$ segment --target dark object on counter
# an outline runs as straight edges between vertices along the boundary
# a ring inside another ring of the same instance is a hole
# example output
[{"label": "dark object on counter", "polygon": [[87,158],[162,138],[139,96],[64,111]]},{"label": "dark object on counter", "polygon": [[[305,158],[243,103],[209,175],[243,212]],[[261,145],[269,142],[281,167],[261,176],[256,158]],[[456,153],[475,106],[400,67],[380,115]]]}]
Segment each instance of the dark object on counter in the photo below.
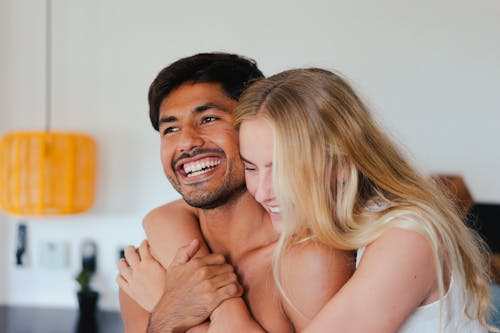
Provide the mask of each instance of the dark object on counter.
[{"label": "dark object on counter", "polygon": [[23,259],[26,252],[27,244],[27,228],[26,224],[22,223],[21,222],[18,226],[18,237],[16,253],[16,265],[21,266],[25,265],[24,264]]},{"label": "dark object on counter", "polygon": [[97,303],[99,298],[99,294],[94,291],[89,291],[85,292],[81,291],[77,293],[79,306],[79,316],[75,333],[99,333],[99,328],[97,320]]},{"label": "dark object on counter", "polygon": [[93,241],[85,241],[82,245],[81,254],[82,252],[82,269],[90,271],[91,273],[95,273],[96,269],[97,253],[97,246],[95,242]]},{"label": "dark object on counter", "polygon": [[82,245],[82,268],[76,279],[76,280],[80,286],[80,289],[77,294],[79,307],[79,316],[75,333],[99,333],[97,322],[98,305],[99,295],[97,291],[93,290],[90,283],[92,278],[96,270],[97,247],[94,241],[85,241]]}]

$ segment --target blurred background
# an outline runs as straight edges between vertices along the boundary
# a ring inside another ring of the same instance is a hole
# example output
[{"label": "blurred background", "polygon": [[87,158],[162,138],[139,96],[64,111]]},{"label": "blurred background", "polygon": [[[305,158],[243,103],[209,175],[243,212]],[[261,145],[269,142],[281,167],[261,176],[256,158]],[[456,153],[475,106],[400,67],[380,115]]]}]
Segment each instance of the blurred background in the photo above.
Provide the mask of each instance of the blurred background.
[{"label": "blurred background", "polygon": [[[340,71],[349,78],[384,125],[424,172],[461,175],[475,202],[500,205],[500,42],[500,2],[495,0],[349,1],[326,0],[246,1],[215,0],[208,1],[52,0],[52,130],[85,132],[96,140],[98,148],[97,192],[94,207],[85,213],[60,217],[16,217],[0,212],[0,305],[77,308],[75,277],[81,268],[81,245],[91,239],[97,246],[97,266],[93,286],[100,294],[99,307],[106,310],[118,310],[117,286],[114,281],[120,250],[126,245],[139,243],[144,237],[140,220],[150,209],[179,197],[163,175],[159,158],[159,140],[148,119],[147,90],[158,71],[176,59],[199,52],[222,51],[242,54],[254,58],[267,76],[297,66],[319,66]],[[0,0],[0,135],[19,130],[43,130],[45,97],[45,2],[30,0]],[[16,265],[17,226],[20,222],[27,226],[26,259],[21,267]],[[55,249],[65,260],[48,263],[43,259],[46,248]]]}]

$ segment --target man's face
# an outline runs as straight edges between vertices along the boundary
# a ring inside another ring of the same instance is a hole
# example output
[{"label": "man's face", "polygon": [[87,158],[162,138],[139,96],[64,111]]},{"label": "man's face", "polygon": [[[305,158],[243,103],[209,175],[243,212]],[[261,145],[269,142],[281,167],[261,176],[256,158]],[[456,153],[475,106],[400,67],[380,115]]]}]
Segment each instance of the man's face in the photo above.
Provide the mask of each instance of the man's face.
[{"label": "man's face", "polygon": [[192,206],[206,209],[213,208],[225,203],[236,193],[241,193],[245,188],[243,165],[239,157],[238,135],[232,124],[232,112],[236,105],[235,101],[225,95],[219,84],[213,83],[185,83],[170,93],[160,104],[159,129],[161,140],[161,159],[165,174],[173,186],[183,197],[186,202]]}]

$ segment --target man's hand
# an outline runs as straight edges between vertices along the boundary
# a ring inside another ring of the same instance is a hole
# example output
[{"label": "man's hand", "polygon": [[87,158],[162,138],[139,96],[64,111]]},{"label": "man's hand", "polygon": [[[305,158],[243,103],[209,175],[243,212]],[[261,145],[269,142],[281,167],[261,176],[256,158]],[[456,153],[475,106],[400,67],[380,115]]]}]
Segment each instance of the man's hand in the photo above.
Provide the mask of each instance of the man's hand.
[{"label": "man's hand", "polygon": [[153,311],[150,319],[148,333],[182,332],[205,321],[216,307],[226,299],[241,296],[243,290],[238,282],[232,266],[226,263],[223,255],[217,254],[212,254],[202,257],[191,259],[200,243],[196,240],[190,244],[179,249],[173,261],[168,268],[165,291],[160,301]]},{"label": "man's hand", "polygon": [[151,312],[158,302],[165,289],[166,275],[166,271],[151,255],[148,242],[144,239],[137,251],[134,246],[128,246],[125,250],[125,259],[121,259],[117,265],[119,272],[116,280],[121,289],[129,295],[135,301],[148,312]]}]

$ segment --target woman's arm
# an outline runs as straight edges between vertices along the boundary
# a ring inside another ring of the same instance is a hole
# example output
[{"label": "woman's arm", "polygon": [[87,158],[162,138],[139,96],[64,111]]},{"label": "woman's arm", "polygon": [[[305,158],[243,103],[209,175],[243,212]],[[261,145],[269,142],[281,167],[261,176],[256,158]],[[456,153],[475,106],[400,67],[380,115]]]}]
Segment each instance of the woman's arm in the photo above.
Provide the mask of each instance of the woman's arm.
[{"label": "woman's arm", "polygon": [[374,242],[366,248],[360,263],[353,276],[327,304],[305,329],[305,333],[321,332],[326,330],[340,332],[366,332],[381,333],[396,332],[410,314],[419,306],[435,300],[437,285],[434,259],[430,245],[424,237],[415,232],[397,228],[393,228],[386,231]]},{"label": "woman's arm", "polygon": [[[355,267],[355,258],[353,252],[335,250],[316,241],[309,241],[292,246],[284,255],[280,268],[281,281],[285,294],[281,294],[281,301],[283,309],[293,326],[296,332],[301,332],[309,325],[311,321],[320,311],[338,292],[353,274]],[[322,330],[322,332],[332,331],[330,326]]]},{"label": "woman's arm", "polygon": [[[295,331],[301,333],[310,321],[347,281],[354,272],[355,260],[353,253],[342,251],[337,251],[313,241],[309,241],[294,246],[284,254],[281,269],[281,283],[286,295],[282,295],[280,300],[284,311]],[[236,304],[225,312],[225,319],[219,312],[219,308],[215,310],[211,317],[211,323],[209,332],[266,332],[253,319],[244,303]],[[331,331],[328,327],[315,332],[322,332]],[[292,301],[291,305],[288,300]]]},{"label": "woman's arm", "polygon": [[149,319],[150,313],[145,310],[129,296],[120,288],[119,291],[119,296],[120,308],[122,319],[124,326],[124,333],[146,333]]},{"label": "woman's arm", "polygon": [[[149,213],[144,219],[143,226],[146,232],[149,244],[147,253],[151,252],[153,256],[158,262],[149,261],[142,263],[144,267],[142,281],[140,272],[136,272],[138,284],[128,286],[142,292],[139,298],[144,307],[151,310],[163,292],[164,285],[158,290],[158,297],[151,297],[152,290],[159,288],[160,283],[156,282],[158,274],[152,272],[158,270],[159,262],[163,267],[167,267],[171,262],[179,248],[194,239],[201,239],[200,247],[194,256],[201,257],[209,254],[208,248],[204,242],[199,228],[196,209],[188,206],[182,199],[157,208]],[[151,311],[147,311],[120,289],[120,301],[122,316],[126,333],[145,333],[147,329]],[[250,317],[242,298],[231,298],[221,304],[218,308],[219,318],[233,318],[233,312],[245,309],[238,322],[245,328],[241,332],[251,332],[250,329],[260,326]],[[208,330],[208,325],[204,324],[188,330],[203,331]],[[150,255],[142,255],[146,258]],[[134,257],[133,253],[128,255]],[[140,248],[144,247],[144,242]]]},{"label": "woman's arm", "polygon": [[[195,256],[205,255],[209,253],[207,246],[205,245],[199,228],[195,209],[189,206],[182,200],[180,200],[158,207],[147,214],[143,221],[143,227],[148,238],[153,256],[164,268],[168,266],[174,257],[179,248],[189,243],[194,239],[201,240],[200,248]],[[147,329],[150,313],[144,309],[120,288],[120,306],[124,327],[125,333],[145,333]],[[165,286],[161,286],[162,291]]]},{"label": "woman's arm", "polygon": [[[434,258],[431,247],[426,239],[418,233],[397,228],[393,228],[387,231],[374,242],[367,247],[359,266],[349,280],[354,264],[352,257],[337,254],[325,255],[325,249],[314,249],[312,243],[303,249],[297,248],[284,257],[282,270],[283,286],[288,297],[292,302],[293,306],[283,298],[282,302],[284,310],[294,326],[296,332],[311,333],[331,331],[340,332],[370,332],[379,333],[396,332],[408,317],[418,306],[430,303],[439,299]],[[239,323],[233,321],[226,321],[220,330],[213,332],[234,332]],[[249,312],[244,308],[239,311],[244,315]]]},{"label": "woman's arm", "polygon": [[[122,260],[119,265],[120,274],[117,280],[122,290],[137,301],[143,308],[152,313],[148,326],[148,332],[159,332],[164,333],[180,331],[184,332],[202,324],[221,302],[232,297],[241,296],[242,291],[237,282],[237,278],[233,271],[233,267],[225,262],[224,255],[210,254],[202,257],[191,259],[199,246],[199,241],[195,240],[180,249],[167,269],[168,275],[161,265],[151,256],[147,241],[143,241],[137,252],[133,247],[128,247],[125,252],[126,260]],[[207,329],[206,324],[192,331],[200,332]]]},{"label": "woman's arm", "polygon": [[265,331],[254,319],[251,315],[246,304],[241,297],[239,298],[233,298],[225,301],[217,308],[213,311],[210,317],[210,327],[208,331],[210,333],[238,332],[251,333],[265,333]]},{"label": "woman's arm", "polygon": [[187,330],[203,323],[214,310],[218,306],[226,299],[241,296],[243,289],[239,285],[232,266],[226,263],[224,256],[220,254],[211,254],[201,257],[191,259],[198,244],[196,240],[189,245],[180,249],[167,269],[165,290],[160,300],[152,312],[148,328],[149,333],[185,332]]}]

